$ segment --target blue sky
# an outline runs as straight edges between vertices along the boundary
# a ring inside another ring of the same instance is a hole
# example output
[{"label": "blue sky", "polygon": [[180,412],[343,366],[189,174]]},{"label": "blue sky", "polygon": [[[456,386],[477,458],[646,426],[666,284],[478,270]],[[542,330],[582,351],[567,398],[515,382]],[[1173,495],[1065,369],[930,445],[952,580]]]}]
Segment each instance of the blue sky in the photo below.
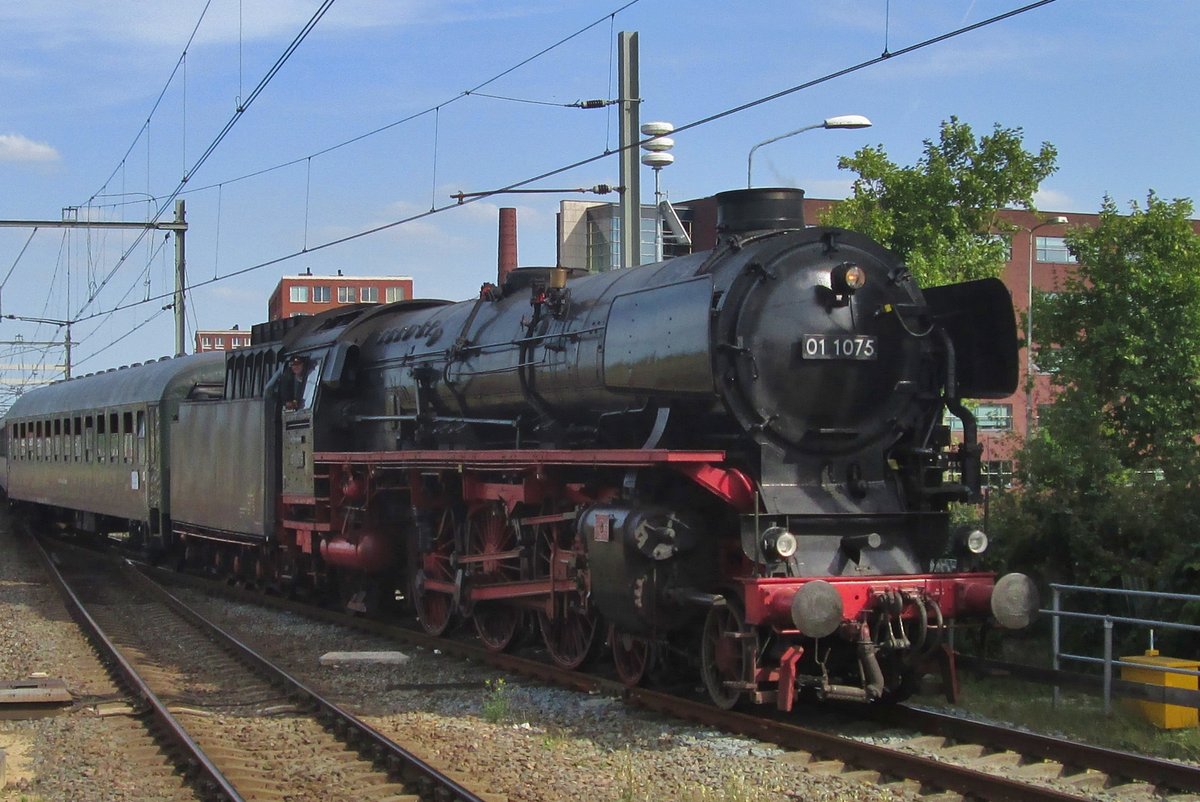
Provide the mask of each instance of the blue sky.
[{"label": "blue sky", "polygon": [[[247,327],[266,318],[266,298],[284,273],[412,276],[419,296],[470,298],[495,273],[497,206],[517,206],[521,264],[552,264],[556,204],[564,195],[495,197],[324,248],[328,244],[451,203],[450,194],[499,188],[617,148],[616,112],[563,107],[577,100],[616,97],[616,32],[639,32],[643,121],[665,119],[682,126],[1023,6],[1019,0],[847,0],[774,2],[509,0],[337,0],[187,183],[189,300],[188,328]],[[1036,198],[1043,210],[1095,212],[1106,194],[1124,206],[1153,190],[1165,198],[1196,198],[1200,5],[1190,0],[1061,0],[681,133],[661,182],[674,200],[743,186],[748,148],[764,139],[836,114],[866,114],[875,126],[861,131],[812,131],[760,149],[755,158],[755,184],[800,186],[812,197],[845,197],[851,180],[836,159],[866,145],[881,145],[899,164],[913,164],[942,121],[954,114],[983,135],[995,124],[1023,129],[1029,150],[1048,140],[1058,148],[1060,168]],[[0,219],[57,219],[68,205],[99,219],[142,219],[171,193],[321,5],[320,0],[210,0],[168,2],[45,0],[0,7]],[[74,328],[76,375],[171,353],[173,323],[161,295],[171,290],[173,247],[158,234],[132,248],[135,233],[0,229],[0,314],[77,321]],[[532,186],[583,187],[619,181],[615,154]],[[0,386],[18,380],[8,365],[61,362],[61,348],[42,355],[0,345]],[[0,341],[62,339],[55,326],[0,321]],[[578,31],[578,35],[477,90],[526,102],[464,94]],[[643,200],[652,199],[653,174],[643,171]],[[187,56],[168,85],[194,28]]]}]

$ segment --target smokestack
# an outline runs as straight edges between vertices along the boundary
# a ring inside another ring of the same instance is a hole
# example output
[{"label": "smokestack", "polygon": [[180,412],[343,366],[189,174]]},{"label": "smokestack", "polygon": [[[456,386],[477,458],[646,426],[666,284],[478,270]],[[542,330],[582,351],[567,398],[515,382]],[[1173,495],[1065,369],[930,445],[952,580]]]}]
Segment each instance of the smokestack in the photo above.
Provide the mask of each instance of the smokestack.
[{"label": "smokestack", "polygon": [[503,287],[508,274],[518,267],[516,208],[504,207],[499,209],[499,237],[498,260],[498,286]]}]

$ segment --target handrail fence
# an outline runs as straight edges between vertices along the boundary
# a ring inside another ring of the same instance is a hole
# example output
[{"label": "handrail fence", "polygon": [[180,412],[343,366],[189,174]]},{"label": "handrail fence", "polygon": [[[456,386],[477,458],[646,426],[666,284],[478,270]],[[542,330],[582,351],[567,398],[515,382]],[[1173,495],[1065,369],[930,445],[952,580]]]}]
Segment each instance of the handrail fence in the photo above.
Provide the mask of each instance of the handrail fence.
[{"label": "handrail fence", "polygon": [[[1091,587],[1052,583],[1050,587],[1052,592],[1051,608],[1038,611],[1052,617],[1051,629],[1052,667],[1055,671],[1060,670],[1060,660],[1069,660],[1092,665],[1103,665],[1103,687],[1104,711],[1107,716],[1111,711],[1113,666],[1146,670],[1148,665],[1113,658],[1113,632],[1115,624],[1128,624],[1148,628],[1151,651],[1154,647],[1154,630],[1158,628],[1200,633],[1200,625],[1134,617],[1072,611],[1063,608],[1063,596],[1068,593],[1084,593],[1122,597],[1187,602],[1200,602],[1200,595]],[[1063,652],[1061,648],[1061,623],[1063,619],[1101,622],[1104,630],[1103,658]],[[1151,670],[1166,673],[1189,675],[1200,678],[1200,671],[1164,666],[1151,666]],[[1053,704],[1057,707],[1060,701],[1060,689],[1056,684],[1053,695]]]}]

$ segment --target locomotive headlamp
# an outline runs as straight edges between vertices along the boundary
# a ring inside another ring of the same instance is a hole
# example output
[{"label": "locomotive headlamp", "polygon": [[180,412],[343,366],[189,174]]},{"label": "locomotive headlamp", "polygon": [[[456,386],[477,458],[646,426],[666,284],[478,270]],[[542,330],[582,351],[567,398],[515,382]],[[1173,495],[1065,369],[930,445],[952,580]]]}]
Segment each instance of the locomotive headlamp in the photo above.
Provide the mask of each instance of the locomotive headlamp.
[{"label": "locomotive headlamp", "polygon": [[797,537],[782,527],[774,526],[764,531],[762,537],[762,543],[764,554],[769,557],[775,557],[786,559],[794,555],[798,547]]},{"label": "locomotive headlamp", "polygon": [[831,270],[831,287],[837,295],[848,295],[862,288],[867,280],[866,273],[859,265],[852,263],[842,263]]},{"label": "locomotive headlamp", "polygon": [[967,534],[965,542],[968,551],[976,555],[981,554],[987,549],[989,542],[987,535],[982,530],[974,529]]}]

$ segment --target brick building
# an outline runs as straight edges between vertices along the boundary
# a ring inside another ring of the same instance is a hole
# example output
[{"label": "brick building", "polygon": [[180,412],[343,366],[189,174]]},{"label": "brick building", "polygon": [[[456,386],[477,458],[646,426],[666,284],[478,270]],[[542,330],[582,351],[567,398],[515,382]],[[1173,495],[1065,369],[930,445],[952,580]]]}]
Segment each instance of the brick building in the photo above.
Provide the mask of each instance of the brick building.
[{"label": "brick building", "polygon": [[242,332],[236,324],[232,329],[222,330],[198,330],[195,334],[195,344],[194,353],[201,353],[215,351],[227,351],[251,345],[251,334],[249,330]]},{"label": "brick building", "polygon": [[341,306],[363,303],[386,303],[413,299],[413,281],[411,277],[363,277],[343,276],[340,270],[336,276],[315,276],[308,271],[304,274],[283,277],[270,297],[268,305],[268,320],[275,320],[294,316],[316,314]]}]

